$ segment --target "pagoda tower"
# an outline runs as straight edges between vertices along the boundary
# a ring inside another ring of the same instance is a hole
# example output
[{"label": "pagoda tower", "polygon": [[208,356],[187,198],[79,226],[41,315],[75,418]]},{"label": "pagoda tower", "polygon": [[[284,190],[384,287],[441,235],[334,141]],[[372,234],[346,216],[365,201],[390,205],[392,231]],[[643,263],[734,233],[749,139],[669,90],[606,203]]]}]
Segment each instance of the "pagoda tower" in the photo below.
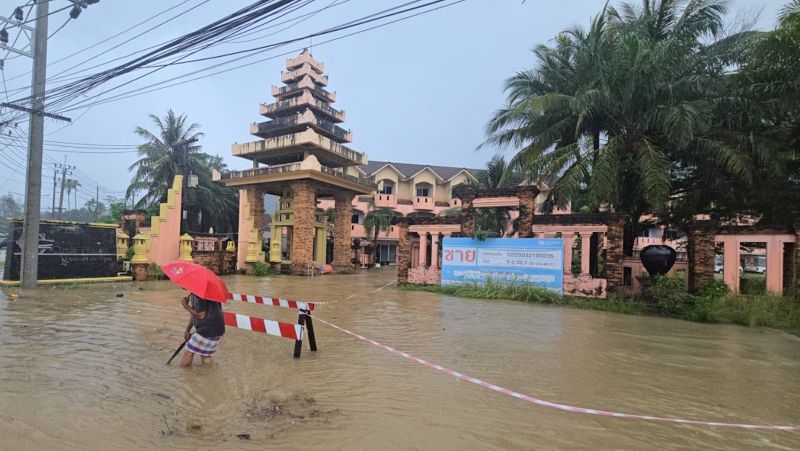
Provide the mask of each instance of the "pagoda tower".
[{"label": "pagoda tower", "polygon": [[[324,64],[315,59],[306,48],[298,57],[286,59],[286,71],[281,73],[282,86],[272,86],[271,92],[275,102],[260,105],[260,114],[271,120],[251,124],[249,132],[260,140],[232,145],[232,155],[253,161],[253,169],[227,172],[218,177],[225,185],[240,188],[240,204],[237,267],[251,270],[256,263],[268,260],[274,266],[289,265],[293,274],[308,274],[316,264],[326,263],[327,226],[317,211],[317,199],[333,197],[335,204],[333,267],[339,271],[352,269],[351,256],[351,204],[356,195],[373,193],[377,186],[369,180],[360,177],[356,166],[367,163],[367,156],[346,146],[352,139],[352,133],[339,126],[345,119],[345,113],[332,107],[337,93],[326,90],[328,78],[324,73]],[[265,256],[262,248],[264,194],[278,195],[281,199],[278,214],[273,219],[269,255]]]}]

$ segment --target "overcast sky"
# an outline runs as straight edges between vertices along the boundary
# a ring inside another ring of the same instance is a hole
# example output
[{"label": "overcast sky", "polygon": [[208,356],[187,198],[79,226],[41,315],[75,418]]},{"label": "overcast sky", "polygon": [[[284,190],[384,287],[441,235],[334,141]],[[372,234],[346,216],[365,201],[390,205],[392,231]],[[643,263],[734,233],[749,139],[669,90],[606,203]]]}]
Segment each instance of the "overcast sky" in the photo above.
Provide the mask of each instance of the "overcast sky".
[{"label": "overcast sky", "polygon": [[[326,64],[330,90],[338,92],[335,106],[348,112],[344,127],[354,131],[353,148],[366,153],[371,159],[480,168],[494,151],[474,149],[484,140],[484,126],[493,111],[504,104],[503,80],[535,63],[529,50],[536,44],[546,43],[561,30],[576,24],[585,26],[606,0],[468,0],[454,6],[330,43],[313,45],[313,55]],[[141,143],[132,131],[137,124],[153,129],[148,113],[163,115],[170,107],[202,125],[204,152],[221,155],[232,169],[248,167],[248,161],[231,157],[229,144],[257,139],[248,135],[249,122],[266,120],[258,115],[258,103],[271,102],[270,85],[278,85],[286,57],[276,55],[311,45],[311,41],[267,52],[243,62],[274,56],[271,60],[153,93],[63,113],[73,119],[72,125],[46,120],[46,141],[131,145]],[[49,78],[128,39],[132,41],[77,67],[73,71],[134,52],[188,32],[252,2],[248,0],[101,0],[49,39]],[[302,12],[334,6],[269,37],[263,32],[240,38],[254,41],[211,50],[207,55],[276,42],[303,35],[402,3],[398,0],[317,0]],[[108,154],[68,154],[68,163],[77,166],[84,185],[78,194],[81,202],[94,197],[95,189],[88,179],[98,180],[105,194],[125,189],[130,178],[127,168],[136,158],[135,152]],[[0,141],[0,193],[24,193],[24,176],[21,170],[24,148],[4,136]],[[773,29],[778,9],[789,0],[736,0],[731,3],[729,17],[748,20],[759,7],[764,7],[756,28]],[[11,100],[25,94],[14,91],[29,85],[31,60],[20,57],[6,59],[4,72]],[[162,70],[112,93],[123,92],[218,63],[211,61]],[[181,2],[181,6],[113,40],[107,38]],[[47,163],[44,170],[43,207],[50,204],[53,167]],[[47,142],[46,162],[63,161],[66,147]],[[197,7],[166,25],[145,33],[146,28],[191,7]],[[67,10],[50,16],[50,34],[67,20]],[[13,134],[27,139],[27,120],[21,120]],[[51,11],[68,5],[67,0],[51,0]],[[11,0],[4,0],[1,13],[7,14],[13,7]],[[93,45],[92,49],[57,63],[59,59]],[[114,83],[91,92],[96,95],[118,84]],[[10,111],[3,109],[0,120],[8,119]]]}]

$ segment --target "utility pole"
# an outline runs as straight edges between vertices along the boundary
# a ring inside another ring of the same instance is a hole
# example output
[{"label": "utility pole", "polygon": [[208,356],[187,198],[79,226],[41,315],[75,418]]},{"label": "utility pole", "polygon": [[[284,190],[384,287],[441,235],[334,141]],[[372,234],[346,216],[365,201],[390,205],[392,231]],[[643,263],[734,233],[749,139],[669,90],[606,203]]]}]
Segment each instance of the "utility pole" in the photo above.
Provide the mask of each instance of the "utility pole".
[{"label": "utility pole", "polygon": [[58,207],[59,212],[58,219],[62,219],[63,205],[64,193],[66,184],[65,183],[67,175],[71,175],[72,171],[75,167],[66,164],[66,155],[65,158],[65,163],[61,166],[62,172],[61,184],[59,204],[59,209]]},{"label": "utility pole", "polygon": [[94,216],[94,220],[98,220],[97,219],[99,215],[99,187],[99,183],[96,187],[95,209]]},{"label": "utility pole", "polygon": [[[25,24],[21,8],[15,9],[12,19],[0,16],[0,21],[13,27],[19,27],[21,34],[23,30],[31,37],[31,51],[20,50],[8,45],[8,33],[4,25],[0,36],[0,48],[33,59],[33,66],[31,88],[31,108],[12,103],[4,102],[0,106],[25,112],[30,114],[28,152],[26,173],[25,216],[22,235],[21,285],[23,289],[36,288],[38,276],[38,260],[39,224],[41,217],[41,200],[44,121],[44,116],[70,122],[69,118],[44,111],[44,102],[46,78],[49,0],[33,0],[36,5],[36,22],[35,29]],[[98,3],[99,0],[68,0],[74,5],[69,17],[75,20],[88,5]]]},{"label": "utility pole", "polygon": [[49,0],[36,0],[36,25],[33,40],[32,108],[34,112],[30,115],[29,136],[29,147],[26,178],[26,198],[25,219],[23,225],[21,275],[21,284],[22,288],[28,289],[37,287],[38,269],[38,253],[42,171],[44,127],[44,116],[40,113],[44,111],[44,99],[46,76]]}]

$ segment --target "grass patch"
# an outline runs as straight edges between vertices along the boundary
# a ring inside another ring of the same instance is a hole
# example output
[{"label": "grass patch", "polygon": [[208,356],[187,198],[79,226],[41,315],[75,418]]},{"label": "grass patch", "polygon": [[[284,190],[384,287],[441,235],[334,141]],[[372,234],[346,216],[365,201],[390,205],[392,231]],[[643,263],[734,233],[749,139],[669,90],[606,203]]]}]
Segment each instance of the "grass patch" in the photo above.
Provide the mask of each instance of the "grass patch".
[{"label": "grass patch", "polygon": [[422,291],[467,298],[486,299],[502,299],[534,303],[558,305],[590,310],[605,311],[627,314],[641,314],[645,312],[645,304],[640,300],[633,298],[623,298],[611,297],[604,299],[598,299],[562,296],[549,290],[536,286],[518,283],[502,284],[488,279],[484,285],[472,284],[461,284],[441,286],[435,285],[401,285],[397,289],[411,291]]},{"label": "grass patch", "polygon": [[611,295],[605,299],[561,296],[549,290],[526,284],[503,284],[488,280],[485,285],[463,284],[442,286],[422,285],[410,285],[398,286],[400,290],[429,292],[466,298],[487,299],[503,299],[534,303],[566,306],[575,308],[626,314],[663,316],[698,322],[733,324],[751,327],[769,327],[800,335],[800,302],[794,298],[770,295],[731,295],[725,283],[714,280],[692,295],[686,291],[683,280],[672,277],[658,277],[645,295],[634,297],[619,297]]}]

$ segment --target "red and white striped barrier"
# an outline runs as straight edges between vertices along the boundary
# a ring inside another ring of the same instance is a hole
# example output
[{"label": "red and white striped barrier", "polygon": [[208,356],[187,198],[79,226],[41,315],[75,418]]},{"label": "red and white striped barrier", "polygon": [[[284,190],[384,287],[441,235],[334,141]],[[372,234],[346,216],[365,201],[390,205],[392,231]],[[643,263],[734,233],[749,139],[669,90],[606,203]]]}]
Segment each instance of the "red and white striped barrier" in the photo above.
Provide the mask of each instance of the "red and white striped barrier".
[{"label": "red and white striped barrier", "polygon": [[570,412],[627,419],[686,424],[710,427],[761,430],[800,431],[800,425],[745,424],[697,420],[678,418],[631,414],[572,406],[553,402],[537,398],[517,392],[468,376],[456,371],[428,361],[370,339],[314,316],[315,319],[344,333],[401,357],[457,378],[506,395],[544,407]]},{"label": "red and white striped barrier", "polygon": [[287,308],[310,311],[314,309],[315,305],[327,303],[299,301],[279,298],[267,297],[235,293],[229,293],[229,299],[231,300],[251,303],[269,305]]},{"label": "red and white striped barrier", "polygon": [[303,326],[299,324],[284,323],[230,312],[223,312],[225,325],[238,328],[280,337],[291,339],[297,341],[302,341],[303,335]]}]

